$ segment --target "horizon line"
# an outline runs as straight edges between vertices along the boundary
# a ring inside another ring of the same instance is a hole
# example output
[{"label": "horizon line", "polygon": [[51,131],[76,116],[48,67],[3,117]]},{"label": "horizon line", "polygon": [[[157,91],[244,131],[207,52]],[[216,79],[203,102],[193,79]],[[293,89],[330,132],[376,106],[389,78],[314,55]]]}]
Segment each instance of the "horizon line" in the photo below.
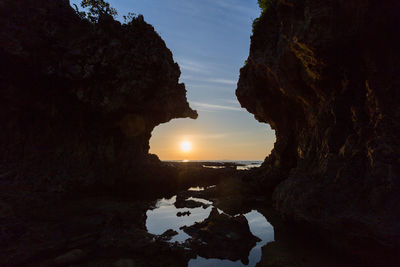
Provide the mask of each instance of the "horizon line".
[{"label": "horizon line", "polygon": [[[208,160],[200,159],[197,159],[193,160],[188,160],[189,162],[192,161],[205,161],[203,162],[210,161],[264,161],[265,159],[260,160],[256,159],[249,160],[245,159],[224,159],[218,160],[206,159]],[[159,159],[162,161],[183,161],[188,159],[171,159],[165,160]]]}]

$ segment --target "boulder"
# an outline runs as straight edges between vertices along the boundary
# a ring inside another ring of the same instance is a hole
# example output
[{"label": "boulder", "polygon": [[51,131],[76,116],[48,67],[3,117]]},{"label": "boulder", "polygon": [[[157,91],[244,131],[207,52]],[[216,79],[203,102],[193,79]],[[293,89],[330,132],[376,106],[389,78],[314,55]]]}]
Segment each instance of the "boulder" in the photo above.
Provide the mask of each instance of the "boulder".
[{"label": "boulder", "polygon": [[164,241],[168,241],[172,239],[172,237],[178,234],[178,232],[171,229],[169,229],[164,232],[164,233],[159,236],[159,239]]},{"label": "boulder", "polygon": [[213,208],[208,218],[202,222],[189,226],[183,226],[182,229],[193,238],[188,242],[190,247],[199,255],[206,258],[211,258],[228,259],[232,261],[241,260],[244,264],[248,264],[248,256],[250,251],[260,239],[255,236],[251,233],[247,220],[243,215],[231,216],[218,212],[217,208]]}]

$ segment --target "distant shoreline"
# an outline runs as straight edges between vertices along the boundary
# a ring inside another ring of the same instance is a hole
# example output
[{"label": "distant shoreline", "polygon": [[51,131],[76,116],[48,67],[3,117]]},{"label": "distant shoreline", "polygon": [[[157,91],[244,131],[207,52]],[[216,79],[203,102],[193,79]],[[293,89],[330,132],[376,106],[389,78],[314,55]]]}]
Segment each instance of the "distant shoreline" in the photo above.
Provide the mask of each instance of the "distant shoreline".
[{"label": "distant shoreline", "polygon": [[263,160],[189,160],[183,159],[181,160],[160,160],[163,162],[197,162],[195,163],[208,162],[216,163],[220,162],[222,163],[239,162],[256,162],[261,163],[265,161]]},{"label": "distant shoreline", "polygon": [[234,168],[238,170],[248,170],[254,168],[260,167],[262,165],[263,161],[256,161],[258,160],[250,161],[211,161],[213,160],[207,161],[192,161],[176,160],[170,161],[172,160],[168,161],[162,161],[165,163],[173,165],[185,165],[196,166],[206,168],[218,169],[225,168]]}]

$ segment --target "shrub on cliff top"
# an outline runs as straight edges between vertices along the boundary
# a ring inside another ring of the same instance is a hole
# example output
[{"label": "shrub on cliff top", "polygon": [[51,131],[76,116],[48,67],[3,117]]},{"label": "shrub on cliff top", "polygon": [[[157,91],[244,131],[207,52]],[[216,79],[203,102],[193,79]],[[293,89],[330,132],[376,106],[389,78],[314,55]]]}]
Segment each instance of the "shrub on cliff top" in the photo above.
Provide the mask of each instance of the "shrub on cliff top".
[{"label": "shrub on cliff top", "polygon": [[271,2],[271,0],[258,0],[258,4],[260,8],[261,8],[263,12],[267,9]]},{"label": "shrub on cliff top", "polygon": [[90,21],[92,23],[97,23],[100,16],[103,15],[109,15],[113,17],[114,17],[118,14],[116,10],[117,9],[112,8],[109,3],[108,3],[103,0],[82,0],[81,4],[80,4],[82,8],[87,9],[87,12],[83,11],[79,11],[78,7],[74,4],[77,13],[82,19],[86,19]]},{"label": "shrub on cliff top", "polygon": [[258,4],[262,12],[259,18],[254,19],[253,23],[252,24],[252,32],[254,33],[256,27],[261,17],[264,16],[265,13],[268,8],[273,0],[258,0]]}]

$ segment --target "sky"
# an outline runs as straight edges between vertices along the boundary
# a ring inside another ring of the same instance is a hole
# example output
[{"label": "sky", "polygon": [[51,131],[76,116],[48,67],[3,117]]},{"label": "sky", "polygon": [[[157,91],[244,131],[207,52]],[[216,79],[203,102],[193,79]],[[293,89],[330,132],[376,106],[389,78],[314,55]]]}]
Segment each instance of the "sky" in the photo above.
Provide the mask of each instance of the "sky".
[{"label": "sky", "polygon": [[[158,126],[153,130],[150,142],[150,153],[157,154],[161,160],[263,160],[270,152],[273,147],[275,136],[269,125],[257,122],[251,114],[241,107],[235,95],[236,86],[240,69],[243,65],[249,52],[252,21],[260,15],[260,10],[257,4],[257,0],[111,0],[107,1],[118,11],[118,19],[122,20],[122,16],[131,12],[143,15],[146,22],[152,24],[173,54],[174,60],[180,65],[181,73],[180,82],[186,83],[187,97],[191,107],[199,112],[199,119],[175,119],[169,122]],[[183,141],[189,142],[191,147],[185,151],[180,148]],[[71,4],[79,4],[81,0],[70,0]]]}]

